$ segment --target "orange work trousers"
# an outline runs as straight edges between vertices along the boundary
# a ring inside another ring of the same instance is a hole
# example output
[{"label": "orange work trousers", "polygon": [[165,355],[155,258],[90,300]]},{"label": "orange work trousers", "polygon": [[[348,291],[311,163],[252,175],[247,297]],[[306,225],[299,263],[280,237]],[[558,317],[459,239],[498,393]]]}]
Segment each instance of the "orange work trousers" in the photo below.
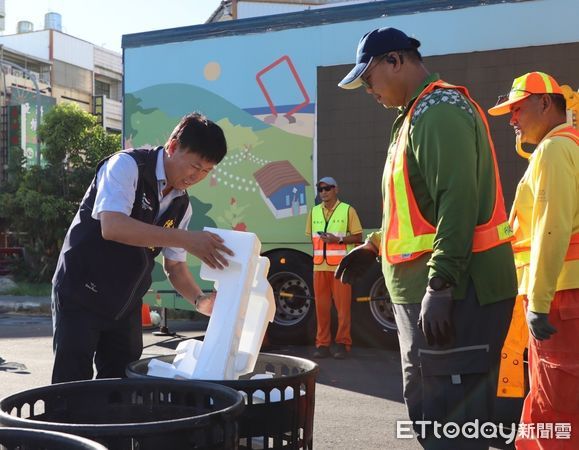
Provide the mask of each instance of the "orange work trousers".
[{"label": "orange work trousers", "polygon": [[537,341],[530,334],[529,345],[529,363],[530,391],[525,399],[516,446],[517,450],[579,450],[579,288],[557,292],[551,305],[548,320],[558,331],[547,340]]},{"label": "orange work trousers", "polygon": [[314,290],[317,321],[316,347],[331,345],[331,312],[332,298],[337,311],[338,321],[338,327],[335,340],[336,343],[344,344],[349,351],[352,343],[350,331],[351,323],[351,286],[335,279],[334,272],[328,271],[314,271]]}]

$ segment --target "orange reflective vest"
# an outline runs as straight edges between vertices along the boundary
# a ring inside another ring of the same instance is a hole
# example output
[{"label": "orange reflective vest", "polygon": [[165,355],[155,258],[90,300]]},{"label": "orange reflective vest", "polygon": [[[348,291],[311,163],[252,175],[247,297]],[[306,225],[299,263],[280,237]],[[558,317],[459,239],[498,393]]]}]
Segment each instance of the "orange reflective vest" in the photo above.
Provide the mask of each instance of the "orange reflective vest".
[{"label": "orange reflective vest", "polygon": [[[524,351],[528,343],[528,330],[523,305],[524,296],[518,296],[515,305],[509,330],[502,349],[497,392],[497,397],[524,397],[525,391],[523,360]],[[516,267],[520,268],[530,263],[530,247],[513,243]],[[565,257],[566,261],[579,259],[579,233],[571,235],[568,251]],[[571,139],[579,146],[579,132],[574,128],[570,126],[552,134],[551,136],[562,136]],[[512,227],[515,223],[516,211],[512,212],[510,219]]]},{"label": "orange reflective vest", "polygon": [[325,260],[328,265],[337,266],[350,249],[354,247],[353,245],[334,243],[325,243],[320,237],[318,232],[326,232],[342,238],[346,237],[348,231],[349,205],[341,201],[334,209],[329,219],[325,219],[322,205],[316,205],[312,210],[312,226],[313,258],[313,262],[316,266],[322,264]]},{"label": "orange reflective vest", "polygon": [[[530,248],[528,245],[529,240],[526,240],[522,243],[513,243],[513,247],[515,258],[515,262],[517,269],[525,266],[530,263]],[[574,260],[579,259],[579,233],[578,233],[571,236],[568,250],[565,257],[565,261]],[[559,136],[569,138],[579,145],[579,131],[573,127],[569,126],[558,131],[552,134],[549,138]],[[510,219],[510,224],[512,228],[516,227],[516,210],[512,212]]]},{"label": "orange reflective vest", "polygon": [[485,125],[493,161],[495,180],[495,200],[492,214],[490,219],[487,223],[476,226],[474,230],[472,252],[481,252],[513,240],[512,231],[507,219],[495,151],[485,114],[478,104],[472,99],[465,87],[452,85],[440,80],[429,84],[419,95],[407,114],[400,129],[391,160],[389,192],[390,215],[384,242],[386,256],[391,265],[415,259],[423,254],[432,252],[436,228],[425,219],[419,209],[409,181],[406,157],[406,151],[411,119],[415,108],[423,97],[437,89],[454,89],[462,93],[477,109]]}]

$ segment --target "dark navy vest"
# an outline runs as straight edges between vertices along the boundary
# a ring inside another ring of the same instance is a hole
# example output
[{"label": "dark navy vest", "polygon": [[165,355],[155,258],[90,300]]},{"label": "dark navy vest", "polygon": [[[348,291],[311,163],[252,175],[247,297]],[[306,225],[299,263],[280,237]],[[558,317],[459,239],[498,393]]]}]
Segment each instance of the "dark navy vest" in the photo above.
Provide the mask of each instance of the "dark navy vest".
[{"label": "dark navy vest", "polygon": [[[152,283],[151,275],[155,258],[160,252],[162,248],[146,248],[127,245],[103,239],[100,221],[91,217],[97,189],[96,174],[84,197],[65,238],[53,280],[54,289],[57,299],[57,307],[62,309],[83,307],[92,310],[98,315],[116,320],[125,317],[137,307],[141,307],[142,298]],[[184,194],[173,199],[167,210],[155,221],[159,208],[158,182],[156,176],[156,168],[158,153],[165,150],[161,147],[154,149],[131,149],[123,152],[133,157],[137,164],[139,173],[134,202],[130,216],[135,219],[150,224],[167,227],[177,227],[184,216],[189,204],[188,195]],[[110,156],[100,162],[96,171],[108,160]]]}]

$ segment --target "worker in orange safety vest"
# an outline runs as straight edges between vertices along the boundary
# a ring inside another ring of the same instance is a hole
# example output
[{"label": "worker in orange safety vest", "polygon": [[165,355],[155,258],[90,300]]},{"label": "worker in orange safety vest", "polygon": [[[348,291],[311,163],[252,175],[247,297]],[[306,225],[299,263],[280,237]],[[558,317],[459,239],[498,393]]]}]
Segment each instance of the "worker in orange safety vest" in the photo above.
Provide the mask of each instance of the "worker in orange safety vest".
[{"label": "worker in orange safety vest", "polygon": [[511,244],[512,234],[505,209],[495,153],[484,112],[465,88],[444,82],[438,75],[429,72],[419,51],[420,42],[395,28],[381,28],[369,32],[360,39],[354,67],[338,85],[346,90],[362,87],[379,103],[388,108],[397,108],[382,180],[383,214],[381,229],[371,234],[365,244],[353,250],[342,260],[335,276],[346,282],[355,282],[368,270],[380,250],[385,281],[395,315],[398,332],[403,380],[403,397],[420,445],[429,450],[465,449],[489,449],[488,437],[470,439],[464,435],[450,437],[437,432],[438,427],[452,423],[460,426],[476,420],[482,423],[492,420],[500,353],[509,326],[516,293],[516,276]]},{"label": "worker in orange safety vest", "polygon": [[528,343],[530,390],[524,402],[519,435],[516,442],[517,449],[579,449],[579,131],[566,122],[566,102],[561,88],[554,78],[542,72],[531,72],[516,78],[508,95],[499,98],[497,105],[489,110],[490,115],[512,114],[510,122],[516,133],[518,153],[524,154],[519,144],[538,145],[529,159],[529,165],[518,186],[510,218],[516,240],[513,245],[519,281],[519,294],[510,329],[503,350],[503,361],[500,372],[498,395],[509,396],[521,395],[524,388],[521,369],[522,355],[526,338],[525,319],[530,334]]},{"label": "worker in orange safety vest", "polygon": [[[312,208],[307,221],[306,230],[306,235],[311,237],[313,246],[313,261],[314,289],[317,325],[315,348],[312,356],[317,359],[325,358],[331,355],[336,359],[344,359],[351,349],[352,342],[350,330],[351,326],[351,286],[335,279],[334,274],[335,270],[349,250],[353,249],[355,244],[362,242],[363,230],[357,213],[353,207],[346,203],[339,200],[338,195],[339,189],[337,181],[332,177],[323,177],[316,184],[318,194],[322,202]],[[331,346],[332,341],[331,330],[331,315],[332,299],[335,306],[338,318],[338,325],[335,338],[335,345]]]}]

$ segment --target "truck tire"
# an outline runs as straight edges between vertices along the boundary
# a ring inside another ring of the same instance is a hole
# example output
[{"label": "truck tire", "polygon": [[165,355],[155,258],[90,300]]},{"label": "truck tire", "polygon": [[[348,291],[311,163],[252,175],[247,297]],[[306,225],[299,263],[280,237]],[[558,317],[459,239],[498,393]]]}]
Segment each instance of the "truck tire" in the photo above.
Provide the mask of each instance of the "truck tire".
[{"label": "truck tire", "polygon": [[[312,267],[312,261],[311,256],[292,250],[277,250],[266,254],[271,263],[268,275],[268,280],[273,288],[276,304],[276,311],[274,321],[268,326],[268,336],[272,344],[309,344],[313,342],[316,330]],[[279,293],[292,294],[296,297],[284,297]]]},{"label": "truck tire", "polygon": [[[380,264],[377,263],[362,279],[353,286],[352,313],[352,333],[354,345],[364,345],[381,348],[396,348],[398,344],[397,328],[394,317],[393,309],[381,270]],[[355,300],[360,297],[384,297],[386,300],[376,300],[359,302]]]}]

